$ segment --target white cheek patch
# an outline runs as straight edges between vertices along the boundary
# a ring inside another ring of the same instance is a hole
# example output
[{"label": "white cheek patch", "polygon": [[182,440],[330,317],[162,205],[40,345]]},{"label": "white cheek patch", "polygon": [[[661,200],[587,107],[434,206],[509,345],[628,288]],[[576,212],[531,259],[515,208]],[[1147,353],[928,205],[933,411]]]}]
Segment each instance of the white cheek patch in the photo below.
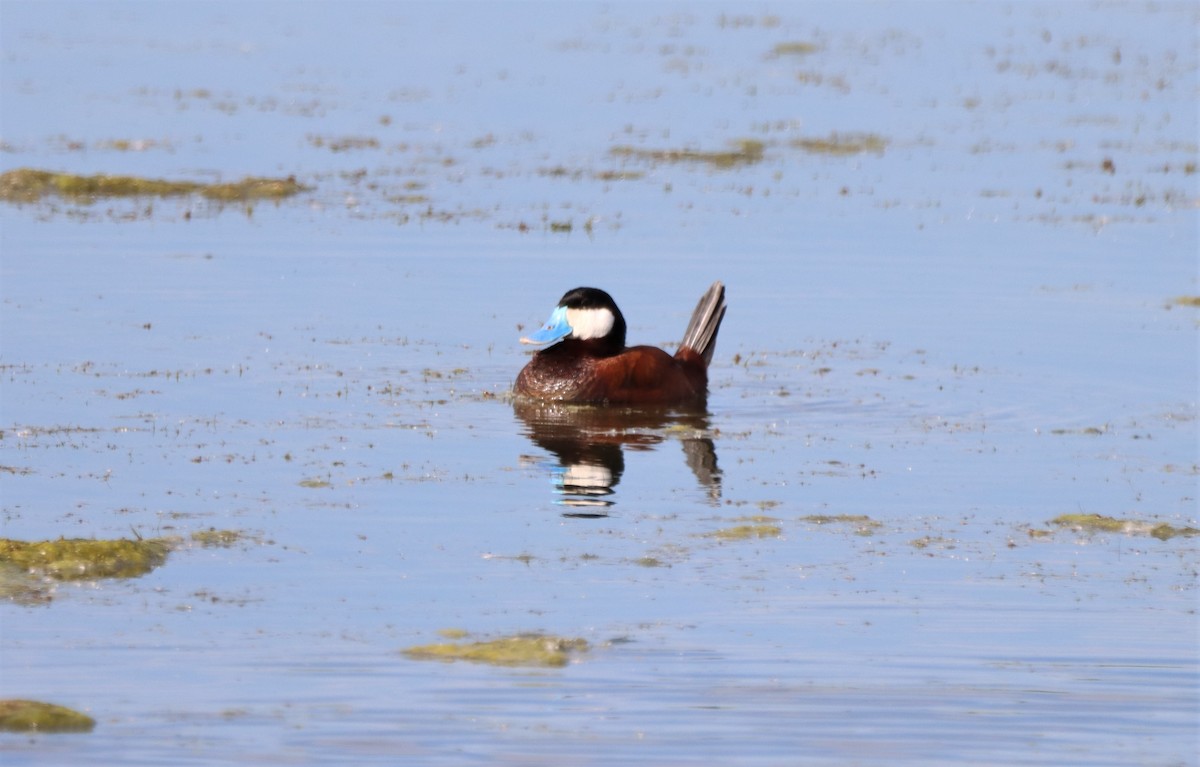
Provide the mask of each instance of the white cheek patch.
[{"label": "white cheek patch", "polygon": [[607,335],[611,330],[615,321],[614,315],[607,309],[602,308],[598,309],[567,309],[567,321],[573,331],[571,337],[581,340],[601,338]]},{"label": "white cheek patch", "polygon": [[561,476],[561,485],[570,488],[572,492],[582,494],[604,494],[612,488],[613,482],[612,472],[603,466],[584,463],[579,463],[566,466]]}]

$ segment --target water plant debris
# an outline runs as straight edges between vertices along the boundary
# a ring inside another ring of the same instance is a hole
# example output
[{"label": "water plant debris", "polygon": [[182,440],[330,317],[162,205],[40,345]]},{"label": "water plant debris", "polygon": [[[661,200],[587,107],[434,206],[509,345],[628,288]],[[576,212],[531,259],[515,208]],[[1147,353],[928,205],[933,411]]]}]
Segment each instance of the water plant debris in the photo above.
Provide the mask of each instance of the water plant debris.
[{"label": "water plant debris", "polygon": [[887,141],[878,135],[869,133],[832,133],[826,138],[797,138],[791,142],[794,147],[813,154],[824,154],[838,156],[845,156],[868,152],[882,155],[887,145]]},{"label": "water plant debris", "polygon": [[[491,640],[461,643],[453,642],[437,643],[406,648],[404,654],[413,659],[451,661],[462,660],[500,666],[539,667],[561,667],[567,665],[572,653],[586,652],[589,648],[587,641],[580,638],[567,638],[537,633],[510,636]],[[461,636],[457,631],[452,636]]]},{"label": "water plant debris", "polygon": [[26,168],[22,168],[0,174],[0,200],[16,203],[34,203],[52,195],[81,203],[93,202],[103,198],[126,197],[168,197],[196,195],[220,202],[233,202],[259,200],[279,200],[309,189],[296,181],[295,177],[279,178],[248,177],[236,182],[220,183],[208,183],[155,179],[124,175],[81,175]]},{"label": "water plant debris", "polygon": [[739,518],[740,524],[706,533],[703,537],[715,538],[724,541],[735,541],[760,538],[778,537],[782,535],[782,529],[775,518],[762,515]]},{"label": "water plant debris", "polygon": [[0,563],[9,563],[32,573],[63,581],[84,580],[102,578],[127,578],[142,576],[164,563],[174,544],[172,540],[162,538],[133,540],[127,539],[102,540],[82,539],[64,539],[30,542],[0,538]]},{"label": "water plant debris", "polygon": [[724,169],[757,163],[763,159],[765,146],[763,142],[753,139],[741,139],[733,142],[733,148],[726,150],[709,151],[690,149],[642,149],[624,145],[613,147],[610,153],[615,156],[626,157],[660,163],[705,163],[717,168]]},{"label": "water plant debris", "polygon": [[1125,520],[1097,514],[1067,513],[1050,520],[1050,524],[1062,527],[1068,527],[1085,532],[1113,532],[1138,535],[1147,535],[1164,541],[1176,537],[1191,537],[1200,535],[1200,530],[1189,526],[1176,527],[1167,523],[1154,523],[1137,520]]},{"label": "water plant debris", "polygon": [[65,733],[72,732],[89,732],[95,727],[95,719],[85,714],[62,706],[36,701],[17,699],[0,699],[0,731],[17,732]]}]

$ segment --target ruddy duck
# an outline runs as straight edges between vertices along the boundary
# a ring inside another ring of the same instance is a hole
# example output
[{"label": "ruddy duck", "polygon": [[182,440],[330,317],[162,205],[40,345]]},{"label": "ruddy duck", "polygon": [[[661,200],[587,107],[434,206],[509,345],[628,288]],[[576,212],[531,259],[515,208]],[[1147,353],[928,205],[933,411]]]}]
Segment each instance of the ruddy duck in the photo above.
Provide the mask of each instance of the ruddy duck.
[{"label": "ruddy duck", "polygon": [[675,355],[651,346],[626,347],[626,322],[611,296],[601,289],[583,287],[570,290],[562,298],[544,327],[520,339],[523,343],[552,346],[537,352],[516,378],[515,393],[540,400],[585,404],[609,404],[633,406],[703,406],[707,395],[707,369],[715,348],[715,340],[726,309],[723,284],[716,281],[699,300]]}]

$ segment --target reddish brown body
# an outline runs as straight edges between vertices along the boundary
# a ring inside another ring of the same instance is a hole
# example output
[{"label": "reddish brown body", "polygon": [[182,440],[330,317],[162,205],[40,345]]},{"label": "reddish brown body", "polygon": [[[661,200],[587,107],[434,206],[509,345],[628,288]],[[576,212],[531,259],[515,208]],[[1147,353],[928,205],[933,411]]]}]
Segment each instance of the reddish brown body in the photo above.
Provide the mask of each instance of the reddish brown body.
[{"label": "reddish brown body", "polygon": [[678,406],[703,404],[707,394],[707,365],[701,356],[689,348],[682,348],[673,356],[658,348],[649,346],[628,347],[614,353],[598,353],[589,342],[568,339],[537,353],[518,375],[515,386],[515,393],[550,401],[637,406]]}]

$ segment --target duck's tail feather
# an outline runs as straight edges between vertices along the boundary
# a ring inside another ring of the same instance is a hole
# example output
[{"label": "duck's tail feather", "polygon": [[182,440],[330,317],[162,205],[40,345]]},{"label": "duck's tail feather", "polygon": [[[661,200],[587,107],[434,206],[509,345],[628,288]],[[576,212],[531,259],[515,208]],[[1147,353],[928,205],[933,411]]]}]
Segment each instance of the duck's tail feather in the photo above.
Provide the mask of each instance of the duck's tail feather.
[{"label": "duck's tail feather", "polygon": [[726,310],[724,285],[718,281],[713,284],[699,300],[680,344],[680,348],[688,348],[702,357],[706,367],[710,364],[715,348],[716,337]]}]

